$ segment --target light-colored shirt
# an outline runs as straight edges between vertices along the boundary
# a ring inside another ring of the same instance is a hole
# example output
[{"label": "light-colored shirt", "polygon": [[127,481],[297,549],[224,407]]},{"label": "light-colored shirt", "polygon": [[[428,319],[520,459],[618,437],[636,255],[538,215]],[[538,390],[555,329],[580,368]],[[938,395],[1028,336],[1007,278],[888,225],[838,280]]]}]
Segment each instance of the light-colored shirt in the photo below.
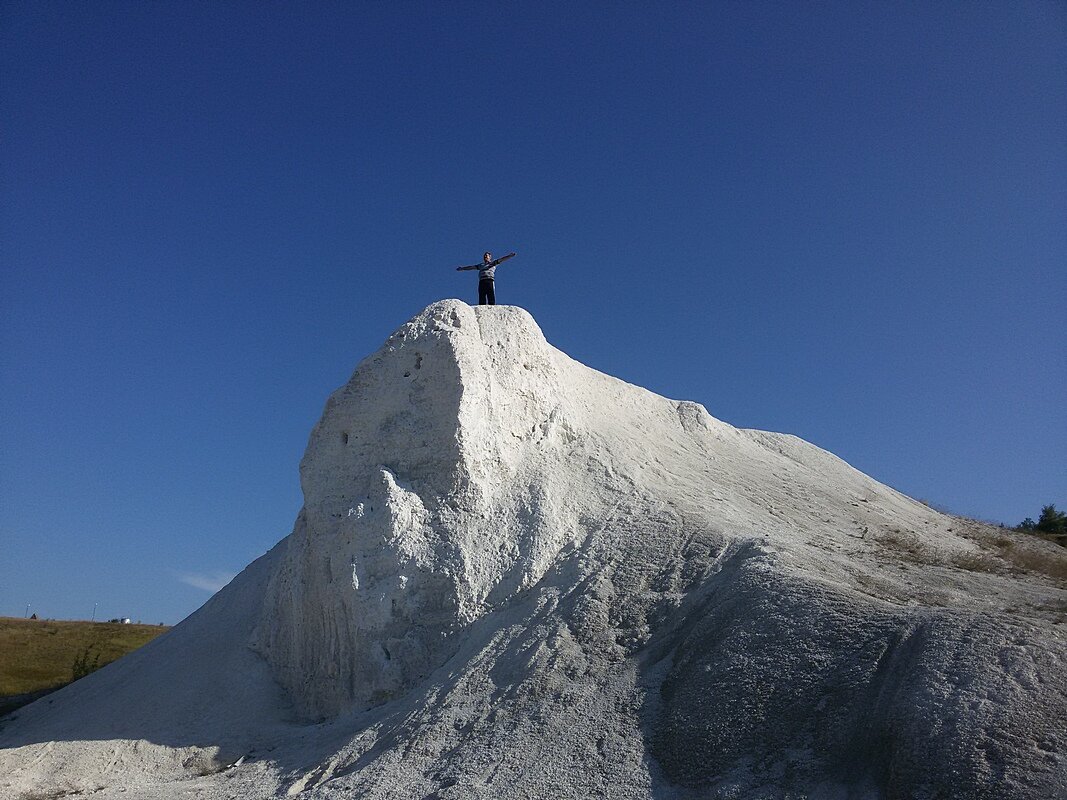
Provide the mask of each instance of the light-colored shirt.
[{"label": "light-colored shirt", "polygon": [[494,280],[495,270],[499,264],[515,255],[514,252],[494,260],[487,264],[483,263],[475,265],[456,267],[460,271],[478,269],[479,273],[479,280]]}]

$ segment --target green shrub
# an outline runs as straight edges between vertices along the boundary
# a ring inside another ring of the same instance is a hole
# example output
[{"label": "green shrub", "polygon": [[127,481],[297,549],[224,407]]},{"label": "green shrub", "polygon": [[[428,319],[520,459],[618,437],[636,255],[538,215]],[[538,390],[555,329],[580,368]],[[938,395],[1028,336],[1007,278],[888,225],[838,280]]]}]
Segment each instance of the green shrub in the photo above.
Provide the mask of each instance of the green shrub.
[{"label": "green shrub", "polygon": [[1017,529],[1024,532],[1040,535],[1053,539],[1062,545],[1067,545],[1067,513],[1057,511],[1054,504],[1050,504],[1042,508],[1038,521],[1028,517],[1021,522]]},{"label": "green shrub", "polygon": [[101,655],[99,651],[93,656],[91,655],[92,645],[88,645],[75,659],[72,665],[72,673],[71,682],[75,681],[89,674],[99,668]]}]

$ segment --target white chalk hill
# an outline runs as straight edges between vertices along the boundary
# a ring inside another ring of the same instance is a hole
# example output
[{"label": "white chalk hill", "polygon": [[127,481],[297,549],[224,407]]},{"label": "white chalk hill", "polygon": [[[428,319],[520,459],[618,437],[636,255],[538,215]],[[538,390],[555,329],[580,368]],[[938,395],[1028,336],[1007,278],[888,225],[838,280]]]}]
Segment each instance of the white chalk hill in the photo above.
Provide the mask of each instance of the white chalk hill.
[{"label": "white chalk hill", "polygon": [[[1067,591],[1050,576],[1009,569],[989,551],[988,532],[927,508],[864,475],[829,453],[792,436],[738,429],[713,418],[697,403],[672,401],[587,368],[548,345],[533,319],[519,308],[444,301],[432,305],[393,334],[328,401],[300,467],[305,503],[292,533],[173,631],[106,669],[15,713],[0,732],[0,796],[96,791],[94,798],[262,797],[459,798],[1046,798],[1065,795],[1067,784],[1067,672],[1064,624]],[[1058,557],[1055,546],[1019,540],[1008,545],[1037,559]]]}]

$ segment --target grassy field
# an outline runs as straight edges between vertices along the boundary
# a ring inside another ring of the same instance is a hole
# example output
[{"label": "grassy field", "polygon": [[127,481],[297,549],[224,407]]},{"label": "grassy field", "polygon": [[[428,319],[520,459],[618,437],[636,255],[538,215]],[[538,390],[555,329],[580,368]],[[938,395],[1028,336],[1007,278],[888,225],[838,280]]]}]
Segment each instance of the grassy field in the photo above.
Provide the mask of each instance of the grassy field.
[{"label": "grassy field", "polygon": [[64,685],[72,680],[76,662],[81,660],[91,666],[102,667],[146,643],[170,628],[161,626],[75,621],[50,621],[0,617],[0,697],[39,691]]}]

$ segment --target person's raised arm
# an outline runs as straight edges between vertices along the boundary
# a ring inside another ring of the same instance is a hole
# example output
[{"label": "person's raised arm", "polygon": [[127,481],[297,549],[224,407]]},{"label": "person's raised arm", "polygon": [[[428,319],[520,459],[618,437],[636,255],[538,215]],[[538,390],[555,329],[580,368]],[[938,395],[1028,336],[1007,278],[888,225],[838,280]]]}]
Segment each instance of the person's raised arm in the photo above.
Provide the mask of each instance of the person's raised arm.
[{"label": "person's raised arm", "polygon": [[492,262],[493,267],[494,266],[498,265],[504,261],[513,257],[517,254],[513,252],[499,258]]},{"label": "person's raised arm", "polygon": [[474,264],[476,265],[460,266],[455,269],[459,271],[479,269],[485,265],[483,264]]}]

